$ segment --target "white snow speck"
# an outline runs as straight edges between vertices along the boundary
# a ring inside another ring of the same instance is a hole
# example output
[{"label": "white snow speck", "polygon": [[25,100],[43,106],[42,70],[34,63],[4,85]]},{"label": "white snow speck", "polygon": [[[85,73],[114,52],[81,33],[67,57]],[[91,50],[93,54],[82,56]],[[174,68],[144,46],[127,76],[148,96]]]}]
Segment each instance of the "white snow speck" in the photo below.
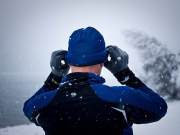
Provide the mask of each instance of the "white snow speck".
[{"label": "white snow speck", "polygon": [[121,57],[117,57],[117,60],[120,61],[121,59]]},{"label": "white snow speck", "polygon": [[111,58],[108,54],[108,59],[107,57],[108,61],[111,61]]},{"label": "white snow speck", "polygon": [[122,98],[120,98],[119,101],[122,102]]},{"label": "white snow speck", "polygon": [[77,94],[78,93],[72,92],[71,95],[71,97],[75,97]]},{"label": "white snow speck", "polygon": [[61,64],[64,65],[65,65],[65,61],[63,60],[61,60]]}]

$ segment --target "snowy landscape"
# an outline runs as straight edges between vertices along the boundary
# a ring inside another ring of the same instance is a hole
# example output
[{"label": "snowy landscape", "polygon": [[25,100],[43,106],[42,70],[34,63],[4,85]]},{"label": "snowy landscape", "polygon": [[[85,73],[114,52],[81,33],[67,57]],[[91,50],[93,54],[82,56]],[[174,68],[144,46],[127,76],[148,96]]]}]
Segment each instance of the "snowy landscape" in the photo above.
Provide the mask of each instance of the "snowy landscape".
[{"label": "snowy landscape", "polygon": [[[158,122],[149,124],[134,125],[133,127],[134,131],[134,135],[179,135],[180,124],[180,120],[178,117],[178,116],[180,113],[180,102],[178,101],[179,102],[174,102],[168,103],[168,111],[167,115]],[[39,127],[38,127],[33,124],[29,124],[31,125],[23,125],[10,127],[2,128],[0,130],[0,135],[44,135],[44,134],[43,130]]]},{"label": "snowy landscape", "polygon": [[[43,130],[28,121],[24,115],[22,110],[24,102],[40,88],[50,72],[49,63],[51,52],[58,49],[67,49],[69,36],[74,29],[90,26],[97,28],[103,35],[107,45],[116,45],[125,51],[129,54],[129,66],[138,77],[154,90],[164,97],[167,101],[168,105],[168,113],[159,121],[151,124],[133,125],[134,135],[180,135],[180,120],[179,116],[180,112],[180,40],[179,36],[180,34],[180,0],[174,0],[168,1],[162,0],[150,0],[152,1],[138,0],[132,3],[132,0],[114,0],[104,1],[90,0],[92,1],[76,0],[75,2],[66,0],[55,0],[51,1],[47,0],[0,0],[0,89],[0,135],[44,135]],[[103,69],[102,75],[106,80],[106,85],[120,85],[113,75],[105,69]]]}]

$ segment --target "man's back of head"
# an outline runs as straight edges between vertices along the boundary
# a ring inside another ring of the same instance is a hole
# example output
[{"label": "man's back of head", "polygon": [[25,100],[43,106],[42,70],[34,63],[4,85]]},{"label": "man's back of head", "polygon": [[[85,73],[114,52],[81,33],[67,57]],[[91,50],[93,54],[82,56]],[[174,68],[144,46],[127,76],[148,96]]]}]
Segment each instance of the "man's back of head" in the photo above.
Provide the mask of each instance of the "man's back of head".
[{"label": "man's back of head", "polygon": [[73,72],[92,72],[100,75],[103,64],[106,60],[107,56],[107,53],[105,49],[105,42],[103,37],[99,31],[92,27],[88,27],[86,28],[82,28],[77,30],[72,33],[69,39],[69,43],[68,52],[66,58],[68,64],[70,65],[72,73]]}]

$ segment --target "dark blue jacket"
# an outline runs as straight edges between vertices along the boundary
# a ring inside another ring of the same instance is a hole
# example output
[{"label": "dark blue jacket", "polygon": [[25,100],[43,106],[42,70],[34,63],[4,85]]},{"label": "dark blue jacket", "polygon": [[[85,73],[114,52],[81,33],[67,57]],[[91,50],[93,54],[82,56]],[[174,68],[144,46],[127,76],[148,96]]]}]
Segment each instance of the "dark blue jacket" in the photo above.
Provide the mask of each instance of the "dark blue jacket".
[{"label": "dark blue jacket", "polygon": [[88,135],[92,134],[96,135],[100,134],[107,135],[133,135],[132,128],[133,123],[139,124],[146,123],[154,122],[160,120],[166,113],[167,109],[167,105],[165,101],[157,94],[145,85],[139,85],[139,87],[119,86],[111,86],[104,85],[105,79],[99,76],[92,73],[71,73],[66,76],[62,79],[61,83],[58,88],[54,90],[50,90],[44,86],[29,99],[25,102],[23,110],[28,119],[33,122],[42,127],[47,135],[71,135],[69,134],[77,135],[75,134],[81,135],[85,134]]}]

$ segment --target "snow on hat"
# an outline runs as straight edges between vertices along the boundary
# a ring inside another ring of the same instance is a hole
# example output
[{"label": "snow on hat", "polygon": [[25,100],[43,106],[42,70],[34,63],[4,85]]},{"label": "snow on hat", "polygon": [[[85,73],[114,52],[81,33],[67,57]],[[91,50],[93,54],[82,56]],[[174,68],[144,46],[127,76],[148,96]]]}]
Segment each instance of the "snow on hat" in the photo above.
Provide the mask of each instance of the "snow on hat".
[{"label": "snow on hat", "polygon": [[77,30],[72,33],[69,39],[69,43],[68,52],[66,56],[67,63],[71,65],[78,66],[86,66],[98,64],[105,62],[105,61],[107,57],[107,53],[105,49],[105,42],[103,37],[99,31],[92,27],[88,27],[86,28],[82,28]]}]

